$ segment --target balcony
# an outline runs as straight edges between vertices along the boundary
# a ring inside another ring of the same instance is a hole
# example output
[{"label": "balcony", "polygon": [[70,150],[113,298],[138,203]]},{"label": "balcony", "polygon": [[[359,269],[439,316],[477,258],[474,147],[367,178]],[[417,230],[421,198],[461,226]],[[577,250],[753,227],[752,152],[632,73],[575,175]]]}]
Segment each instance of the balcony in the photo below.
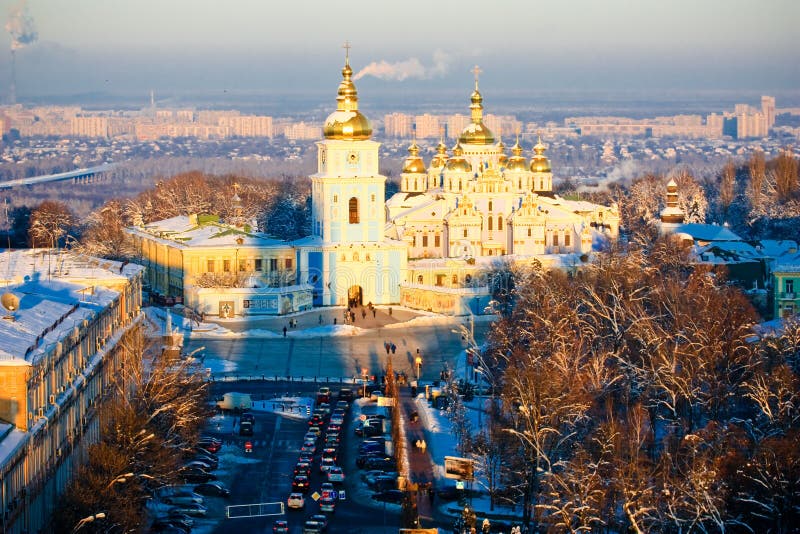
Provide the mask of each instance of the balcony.
[{"label": "balcony", "polygon": [[798,297],[797,293],[793,292],[781,292],[778,297],[781,300],[794,300],[798,298]]}]

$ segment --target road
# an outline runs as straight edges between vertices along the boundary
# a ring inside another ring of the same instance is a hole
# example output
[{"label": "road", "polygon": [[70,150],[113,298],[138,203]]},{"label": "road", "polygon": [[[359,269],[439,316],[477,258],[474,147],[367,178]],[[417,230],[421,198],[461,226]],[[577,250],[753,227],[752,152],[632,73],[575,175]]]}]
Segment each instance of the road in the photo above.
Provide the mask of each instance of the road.
[{"label": "road", "polygon": [[[205,347],[197,353],[203,355],[203,366],[210,369],[216,378],[227,376],[353,377],[362,375],[362,368],[367,368],[370,374],[380,374],[385,365],[386,354],[384,344],[387,340],[397,347],[393,360],[394,370],[414,377],[416,373],[414,361],[419,348],[422,360],[420,368],[422,380],[437,380],[445,362],[452,369],[467,344],[452,325],[423,325],[404,328],[372,328],[359,335],[320,337],[256,338],[236,337],[217,339],[193,339],[190,334],[185,341],[187,353]],[[478,343],[482,342],[488,330],[488,323],[475,323],[474,335]]]},{"label": "road", "polygon": [[[318,451],[305,511],[288,510],[282,515],[263,517],[229,519],[225,517],[225,506],[232,505],[285,502],[291,490],[292,475],[308,425],[305,420],[299,421],[254,410],[256,421],[254,435],[250,437],[239,436],[234,425],[235,417],[231,415],[214,417],[204,433],[223,439],[223,448],[219,453],[220,467],[216,474],[232,491],[230,499],[206,498],[206,503],[209,507],[209,518],[198,520],[198,530],[215,534],[270,533],[274,519],[283,519],[288,521],[293,534],[302,532],[302,524],[310,515],[319,513],[319,506],[310,496],[324,481],[318,469],[319,462]],[[340,464],[344,466],[347,478],[344,487],[346,499],[339,500],[334,514],[330,515],[328,532],[368,533],[383,532],[395,532],[400,520],[400,507],[395,505],[384,506],[371,500],[368,492],[359,480],[359,472],[355,469],[353,451],[358,438],[353,435],[351,410],[342,433]],[[318,386],[310,384],[266,383],[235,383],[237,391],[248,391],[256,400],[263,396],[267,399],[287,393],[312,397]],[[212,395],[218,395],[229,389],[230,384],[214,384]],[[247,454],[243,448],[246,441],[253,442],[253,452]]]}]

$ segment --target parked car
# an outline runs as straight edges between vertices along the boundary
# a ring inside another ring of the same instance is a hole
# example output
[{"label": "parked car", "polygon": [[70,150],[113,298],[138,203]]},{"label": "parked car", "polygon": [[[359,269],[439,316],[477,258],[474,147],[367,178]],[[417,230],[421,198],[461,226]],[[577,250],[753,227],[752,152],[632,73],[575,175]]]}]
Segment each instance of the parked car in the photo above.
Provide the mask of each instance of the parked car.
[{"label": "parked car", "polygon": [[249,412],[246,412],[241,414],[240,419],[243,422],[249,422],[254,423],[255,421],[255,417],[253,413]]},{"label": "parked car", "polygon": [[210,453],[216,454],[221,448],[221,444],[218,440],[206,439],[202,439],[197,442],[197,446],[201,447]]},{"label": "parked car", "polygon": [[352,402],[355,396],[353,390],[349,388],[341,388],[338,393],[337,397],[339,400],[343,400],[348,402]]},{"label": "parked car", "polygon": [[326,473],[331,467],[335,466],[336,461],[334,458],[328,457],[323,457],[320,463],[320,471],[324,473]]},{"label": "parked car", "polygon": [[378,467],[372,468],[366,467],[368,461],[376,459],[381,459],[388,458],[383,451],[370,451],[360,454],[356,459],[356,463],[357,467],[361,468],[372,469],[382,469]]},{"label": "parked car", "polygon": [[171,509],[191,516],[205,516],[207,513],[207,508],[201,504],[197,503],[189,503],[187,504],[182,504],[176,505],[171,507]]},{"label": "parked car", "polygon": [[273,529],[273,534],[289,534],[289,529],[288,522],[284,520],[277,520],[273,522],[272,531]]},{"label": "parked car", "polygon": [[365,441],[359,445],[358,452],[359,454],[363,454],[371,452],[379,452],[383,453],[386,451],[386,447],[385,443],[374,441]]},{"label": "parked car", "polygon": [[307,493],[310,488],[310,481],[307,475],[298,475],[293,478],[292,484],[292,491],[295,492]]},{"label": "parked car", "polygon": [[305,499],[302,493],[294,492],[289,495],[287,500],[287,504],[288,508],[293,509],[303,509],[305,505]]},{"label": "parked car", "polygon": [[310,462],[298,462],[295,467],[293,475],[302,475],[310,477],[312,467]]},{"label": "parked car", "polygon": [[193,467],[191,468],[182,468],[178,470],[178,473],[183,480],[190,483],[202,483],[217,479],[216,475],[213,474],[199,468]]},{"label": "parked car", "polygon": [[217,469],[219,465],[219,460],[216,456],[211,453],[203,453],[197,452],[197,453],[188,457],[186,461],[200,461],[212,466],[212,469]]},{"label": "parked car", "polygon": [[166,520],[186,526],[190,528],[195,525],[195,520],[191,517],[184,513],[177,510],[170,509],[167,514]]},{"label": "parked car", "polygon": [[190,534],[191,530],[174,524],[162,522],[157,521],[152,524],[150,528],[149,532],[155,534]]},{"label": "parked car", "polygon": [[372,499],[377,501],[391,503],[401,503],[404,497],[404,492],[400,490],[394,489],[386,490],[372,495]]},{"label": "parked car", "polygon": [[326,498],[324,497],[319,500],[320,506],[320,511],[327,513],[335,513],[335,505],[336,503],[334,499],[330,497]]},{"label": "parked car", "polygon": [[371,470],[366,472],[362,474],[362,480],[370,487],[374,484],[376,479],[383,478],[390,478],[396,481],[398,477],[398,473],[394,471]]},{"label": "parked car", "polygon": [[389,457],[374,457],[366,460],[366,462],[362,465],[367,469],[396,470],[396,466],[394,460]]},{"label": "parked car", "polygon": [[183,529],[186,533],[191,532],[191,529],[194,524],[194,520],[182,513],[186,519],[175,519],[167,517],[163,517],[155,519],[151,527],[151,531],[163,532],[163,529],[168,526]]},{"label": "parked car", "polygon": [[221,482],[208,482],[195,486],[194,491],[199,494],[203,495],[212,496],[229,497],[231,493],[229,489],[224,486]]},{"label": "parked car", "polygon": [[174,505],[193,503],[203,504],[204,500],[202,496],[194,492],[183,491],[177,492],[161,497],[161,501],[166,504],[176,504]]},{"label": "parked car", "polygon": [[310,519],[318,522],[322,524],[323,526],[323,532],[327,532],[328,520],[327,516],[323,514],[315,514],[310,517]]},{"label": "parked car", "polygon": [[192,460],[187,462],[183,464],[183,467],[188,468],[198,468],[203,470],[209,472],[215,469],[215,466],[210,462],[203,460],[198,459]]},{"label": "parked car", "polygon": [[392,477],[381,476],[383,477],[375,477],[369,485],[372,490],[376,492],[380,492],[392,489],[397,489],[397,478]]},{"label": "parked car", "polygon": [[320,534],[324,532],[324,525],[317,521],[309,519],[304,524],[302,532],[304,534]]},{"label": "parked car", "polygon": [[329,468],[327,472],[327,478],[329,482],[342,484],[344,482],[345,476],[343,469],[339,466],[334,465]]}]

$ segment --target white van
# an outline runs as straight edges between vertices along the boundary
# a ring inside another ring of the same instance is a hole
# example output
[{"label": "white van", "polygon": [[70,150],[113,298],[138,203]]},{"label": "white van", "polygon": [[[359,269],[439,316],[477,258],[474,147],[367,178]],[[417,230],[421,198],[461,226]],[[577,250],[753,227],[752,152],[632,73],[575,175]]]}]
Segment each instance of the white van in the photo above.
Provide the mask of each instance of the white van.
[{"label": "white van", "polygon": [[217,407],[222,410],[239,411],[252,410],[253,404],[250,394],[233,392],[228,392],[216,400]]}]

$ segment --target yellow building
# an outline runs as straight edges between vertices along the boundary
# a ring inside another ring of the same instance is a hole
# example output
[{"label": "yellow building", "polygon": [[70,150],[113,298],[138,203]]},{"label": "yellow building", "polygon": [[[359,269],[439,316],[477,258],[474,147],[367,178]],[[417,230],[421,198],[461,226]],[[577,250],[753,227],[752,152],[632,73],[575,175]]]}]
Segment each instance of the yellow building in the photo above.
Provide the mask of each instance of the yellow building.
[{"label": "yellow building", "polygon": [[0,253],[0,272],[4,276],[0,325],[0,497],[2,533],[48,532],[49,518],[76,465],[80,463],[84,448],[99,438],[94,406],[105,394],[113,376],[119,371],[122,361],[120,339],[136,333],[141,326],[141,300],[142,270],[140,266],[39,249]]},{"label": "yellow building", "polygon": [[[234,225],[222,223],[216,215],[191,215],[171,218],[128,229],[139,256],[138,262],[146,268],[146,281],[153,293],[180,302],[182,298],[199,313],[222,316],[232,316],[244,313],[288,313],[310,305],[301,294],[307,292],[305,288],[296,286],[296,253],[292,245],[252,230],[245,224]],[[291,304],[288,308],[282,303],[291,298]]]}]

